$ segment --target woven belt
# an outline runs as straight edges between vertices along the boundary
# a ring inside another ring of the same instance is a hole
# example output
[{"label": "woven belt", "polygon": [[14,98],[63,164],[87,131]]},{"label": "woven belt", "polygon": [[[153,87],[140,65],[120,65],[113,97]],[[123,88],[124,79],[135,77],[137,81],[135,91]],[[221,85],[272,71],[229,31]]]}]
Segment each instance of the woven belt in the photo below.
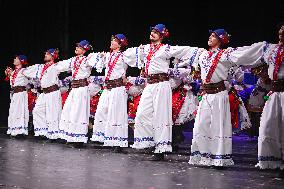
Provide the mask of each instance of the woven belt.
[{"label": "woven belt", "polygon": [[111,80],[106,80],[105,83],[105,87],[108,89],[110,89],[118,87],[124,86],[123,79],[121,78],[117,79]]},{"label": "woven belt", "polygon": [[14,86],[16,87],[12,87],[11,89],[13,93],[17,93],[21,92],[26,91],[26,86]]},{"label": "woven belt", "polygon": [[45,88],[42,88],[43,93],[45,93],[45,94],[53,92],[59,90],[58,84],[57,86],[56,84],[49,87]]},{"label": "woven belt", "polygon": [[205,93],[210,94],[215,94],[222,91],[226,90],[226,88],[224,82],[225,81],[221,81],[221,82],[216,83],[202,84],[202,88],[201,88]]},{"label": "woven belt", "polygon": [[157,74],[152,74],[147,76],[147,82],[148,84],[152,84],[165,81],[169,81],[169,77],[167,73],[161,73]]},{"label": "woven belt", "polygon": [[284,79],[280,79],[282,80],[273,80],[272,83],[272,88],[274,92],[284,92]]},{"label": "woven belt", "polygon": [[87,79],[80,79],[78,80],[73,80],[71,84],[72,89],[73,88],[76,88],[88,86],[88,82]]}]

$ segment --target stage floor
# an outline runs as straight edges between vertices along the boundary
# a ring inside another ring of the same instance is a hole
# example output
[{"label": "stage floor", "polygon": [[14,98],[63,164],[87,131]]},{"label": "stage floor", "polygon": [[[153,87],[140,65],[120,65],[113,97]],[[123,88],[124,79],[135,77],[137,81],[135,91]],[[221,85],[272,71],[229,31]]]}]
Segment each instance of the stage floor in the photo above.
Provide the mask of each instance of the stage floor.
[{"label": "stage floor", "polygon": [[165,161],[161,162],[155,162],[149,161],[150,155],[144,154],[143,151],[139,151],[128,148],[124,150],[125,153],[118,154],[111,151],[111,149],[103,148],[94,144],[88,144],[85,149],[68,148],[65,144],[53,143],[47,143],[42,140],[36,140],[32,137],[25,139],[11,139],[5,135],[0,135],[0,188],[39,189],[98,189],[171,189],[188,188],[192,189],[199,188],[227,189],[232,188],[271,188],[284,189],[284,179],[277,178],[278,172],[274,171],[261,171],[254,167],[257,159],[257,140],[249,138],[245,136],[235,136],[233,142],[233,158],[235,162],[235,166],[222,170],[217,170],[212,168],[192,166],[188,164],[190,148],[190,141],[191,133],[188,132],[186,141],[181,146],[179,153],[170,154],[165,157]]}]

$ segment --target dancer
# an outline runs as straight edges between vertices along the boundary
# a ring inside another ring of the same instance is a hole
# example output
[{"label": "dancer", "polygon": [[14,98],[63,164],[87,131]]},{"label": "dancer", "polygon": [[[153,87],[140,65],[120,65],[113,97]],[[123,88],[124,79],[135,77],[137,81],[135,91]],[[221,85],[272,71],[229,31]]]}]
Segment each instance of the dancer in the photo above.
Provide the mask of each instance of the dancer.
[{"label": "dancer", "polygon": [[8,127],[7,134],[13,136],[21,137],[27,135],[28,135],[29,110],[28,109],[28,94],[26,90],[26,88],[28,84],[28,79],[23,73],[24,68],[23,67],[27,65],[27,57],[24,55],[16,55],[13,64],[15,67],[14,71],[11,67],[7,67],[5,71],[7,81],[10,80],[11,90],[11,99],[9,111],[8,122]]}]

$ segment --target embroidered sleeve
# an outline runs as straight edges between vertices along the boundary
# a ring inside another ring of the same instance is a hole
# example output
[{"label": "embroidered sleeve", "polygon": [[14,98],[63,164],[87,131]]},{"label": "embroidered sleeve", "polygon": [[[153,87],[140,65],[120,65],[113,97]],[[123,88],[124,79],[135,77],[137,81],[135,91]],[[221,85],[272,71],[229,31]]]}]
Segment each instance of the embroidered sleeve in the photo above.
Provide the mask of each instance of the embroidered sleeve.
[{"label": "embroidered sleeve", "polygon": [[138,67],[139,69],[143,67],[144,66],[143,63],[143,49],[142,49],[139,47],[132,47],[134,48],[129,48],[125,51],[123,53],[123,61],[127,64],[132,67]]},{"label": "embroidered sleeve", "polygon": [[227,57],[230,62],[234,64],[248,66],[255,66],[259,65],[263,63],[263,57],[266,44],[266,42],[257,42],[259,43],[255,43],[250,46],[246,46],[240,47],[234,49],[230,49],[230,50]]},{"label": "embroidered sleeve", "polygon": [[101,73],[104,68],[106,67],[107,61],[109,58],[110,57],[110,53],[108,53],[110,52],[106,53],[102,56],[101,56],[99,61],[94,65],[96,66],[94,66],[97,72]]},{"label": "embroidered sleeve", "polygon": [[30,66],[23,69],[23,72],[22,72],[25,77],[31,78],[35,79],[40,77],[40,75],[42,68],[43,65],[39,64],[35,64],[35,65]]},{"label": "embroidered sleeve", "polygon": [[87,56],[86,61],[87,65],[91,67],[96,68],[97,63],[98,64],[102,64],[103,58],[103,54],[99,52],[100,53],[91,53]]},{"label": "embroidered sleeve", "polygon": [[71,66],[73,59],[74,58],[71,58],[69,59],[57,62],[55,65],[56,70],[59,72],[71,71],[72,65]]}]

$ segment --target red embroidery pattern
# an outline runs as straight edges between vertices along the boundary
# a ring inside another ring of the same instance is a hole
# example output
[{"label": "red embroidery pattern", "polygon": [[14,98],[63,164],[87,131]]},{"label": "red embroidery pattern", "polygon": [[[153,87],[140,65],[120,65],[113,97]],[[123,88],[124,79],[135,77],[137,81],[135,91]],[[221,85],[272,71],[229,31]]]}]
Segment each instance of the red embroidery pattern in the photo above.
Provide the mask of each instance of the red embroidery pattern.
[{"label": "red embroidery pattern", "polygon": [[284,54],[284,50],[283,46],[279,46],[279,48],[277,52],[277,55],[275,61],[275,65],[273,73],[273,80],[277,80],[277,77],[279,69],[283,61]]},{"label": "red embroidery pattern", "polygon": [[45,64],[43,68],[40,76],[40,80],[42,80],[42,78],[46,71],[53,63],[54,62],[49,62]]},{"label": "red embroidery pattern", "polygon": [[150,51],[147,56],[146,58],[147,58],[146,66],[145,71],[146,75],[148,75],[148,71],[151,59],[156,52],[158,51],[161,46],[163,46],[163,44],[161,43],[157,45],[156,46],[152,44],[150,44]]},{"label": "red embroidery pattern", "polygon": [[[209,83],[215,70],[220,59],[224,51],[223,49],[221,50],[220,50],[214,58],[212,64],[206,77],[206,83]],[[208,58],[212,56],[212,53],[211,55],[210,53]]]},{"label": "red embroidery pattern", "polygon": [[73,81],[74,80],[79,70],[81,64],[83,60],[85,60],[86,57],[83,57],[79,62],[79,56],[77,56],[74,63],[74,72],[72,76]]},{"label": "red embroidery pattern", "polygon": [[183,88],[183,85],[180,86],[172,92],[172,117],[174,123],[178,117],[185,100],[186,96],[186,89]]},{"label": "red embroidery pattern", "polygon": [[15,82],[15,78],[16,79],[18,74],[22,68],[18,68],[20,69],[15,69],[11,77],[12,86],[14,86]]},{"label": "red embroidery pattern", "polygon": [[108,69],[109,67],[107,75],[105,79],[105,80],[109,80],[109,78],[118,60],[121,54],[121,53],[118,54],[112,62],[111,63],[112,58],[115,53],[113,53],[110,58],[108,64]]}]

